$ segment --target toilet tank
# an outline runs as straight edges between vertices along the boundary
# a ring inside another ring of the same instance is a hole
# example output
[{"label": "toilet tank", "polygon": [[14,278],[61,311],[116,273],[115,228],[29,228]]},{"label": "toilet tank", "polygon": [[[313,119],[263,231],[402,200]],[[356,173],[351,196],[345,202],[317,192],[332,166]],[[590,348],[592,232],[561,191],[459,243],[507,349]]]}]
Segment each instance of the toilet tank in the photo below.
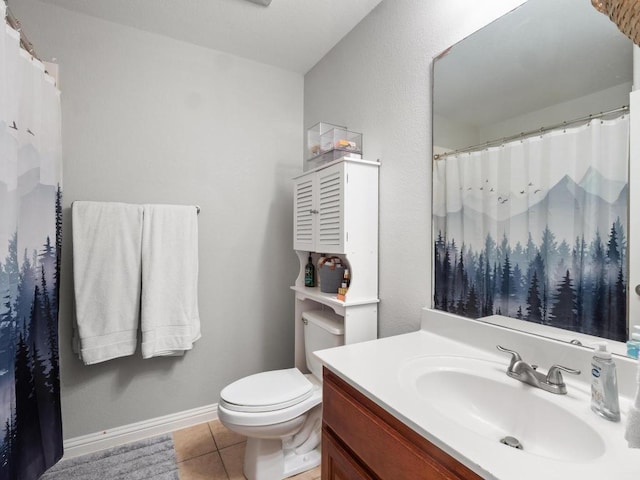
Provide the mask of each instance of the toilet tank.
[{"label": "toilet tank", "polygon": [[303,312],[302,317],[304,325],[304,335],[306,362],[307,367],[316,378],[322,379],[322,363],[311,353],[315,351],[344,345],[344,321],[343,317],[329,310],[311,310]]}]

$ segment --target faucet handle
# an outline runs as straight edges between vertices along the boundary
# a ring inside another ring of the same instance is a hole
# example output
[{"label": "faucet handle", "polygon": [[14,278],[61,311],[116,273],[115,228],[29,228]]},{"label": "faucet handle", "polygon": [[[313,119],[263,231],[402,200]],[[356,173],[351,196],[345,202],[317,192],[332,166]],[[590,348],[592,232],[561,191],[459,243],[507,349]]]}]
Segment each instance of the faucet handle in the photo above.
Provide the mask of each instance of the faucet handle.
[{"label": "faucet handle", "polygon": [[547,383],[554,385],[560,385],[564,383],[562,376],[561,371],[576,375],[578,375],[582,372],[579,370],[570,368],[555,364],[549,370],[547,374]]},{"label": "faucet handle", "polygon": [[497,349],[503,352],[511,354],[512,356],[509,368],[510,368],[511,370],[515,363],[521,361],[522,359],[519,353],[515,351],[505,348],[500,345],[496,345]]}]

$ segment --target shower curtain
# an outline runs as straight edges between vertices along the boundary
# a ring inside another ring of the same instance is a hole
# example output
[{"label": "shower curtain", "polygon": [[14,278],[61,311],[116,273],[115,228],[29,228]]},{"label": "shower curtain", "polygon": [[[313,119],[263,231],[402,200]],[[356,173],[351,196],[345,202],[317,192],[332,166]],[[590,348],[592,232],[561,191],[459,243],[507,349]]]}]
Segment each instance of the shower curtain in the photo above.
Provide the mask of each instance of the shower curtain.
[{"label": "shower curtain", "polygon": [[598,119],[577,127],[561,129],[476,151],[448,155],[434,162],[434,308],[474,318],[497,314],[626,342],[628,165],[629,116],[623,115],[609,120]]},{"label": "shower curtain", "polygon": [[[20,34],[7,26],[0,36],[0,442],[0,479],[35,480],[62,456],[62,447],[57,322],[61,234],[61,159],[60,94],[50,76],[45,73],[43,64],[33,58],[19,46]],[[3,19],[6,14],[5,2],[0,2]]]}]

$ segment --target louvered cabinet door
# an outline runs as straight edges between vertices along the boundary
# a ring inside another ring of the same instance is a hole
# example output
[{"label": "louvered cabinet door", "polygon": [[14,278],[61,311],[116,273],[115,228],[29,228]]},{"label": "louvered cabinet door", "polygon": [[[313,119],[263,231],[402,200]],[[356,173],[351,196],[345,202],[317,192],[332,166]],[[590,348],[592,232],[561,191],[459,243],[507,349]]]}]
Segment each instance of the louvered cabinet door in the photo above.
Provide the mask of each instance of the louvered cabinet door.
[{"label": "louvered cabinet door", "polygon": [[371,255],[377,257],[378,185],[378,171],[379,163],[355,159],[340,161],[301,175],[294,179],[294,250],[330,254],[359,255]]},{"label": "louvered cabinet door", "polygon": [[345,204],[344,199],[345,177],[345,167],[343,163],[322,170],[317,173],[317,186],[318,194],[316,232],[316,251],[336,254],[345,252],[345,236],[344,213]]},{"label": "louvered cabinet door", "polygon": [[294,250],[315,251],[315,222],[317,218],[315,179],[315,175],[307,175],[296,180],[294,184]]}]

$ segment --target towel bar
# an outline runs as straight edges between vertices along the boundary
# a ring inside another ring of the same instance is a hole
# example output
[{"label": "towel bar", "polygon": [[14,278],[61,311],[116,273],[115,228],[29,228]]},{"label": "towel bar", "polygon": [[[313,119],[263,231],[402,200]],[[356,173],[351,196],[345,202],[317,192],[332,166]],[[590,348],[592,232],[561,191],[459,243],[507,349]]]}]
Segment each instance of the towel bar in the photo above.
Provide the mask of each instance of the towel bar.
[{"label": "towel bar", "polygon": [[[201,210],[200,206],[198,205],[194,205],[194,206],[196,209],[197,214],[199,214]],[[72,206],[74,202],[75,204],[75,200],[73,203],[72,201]]]}]

